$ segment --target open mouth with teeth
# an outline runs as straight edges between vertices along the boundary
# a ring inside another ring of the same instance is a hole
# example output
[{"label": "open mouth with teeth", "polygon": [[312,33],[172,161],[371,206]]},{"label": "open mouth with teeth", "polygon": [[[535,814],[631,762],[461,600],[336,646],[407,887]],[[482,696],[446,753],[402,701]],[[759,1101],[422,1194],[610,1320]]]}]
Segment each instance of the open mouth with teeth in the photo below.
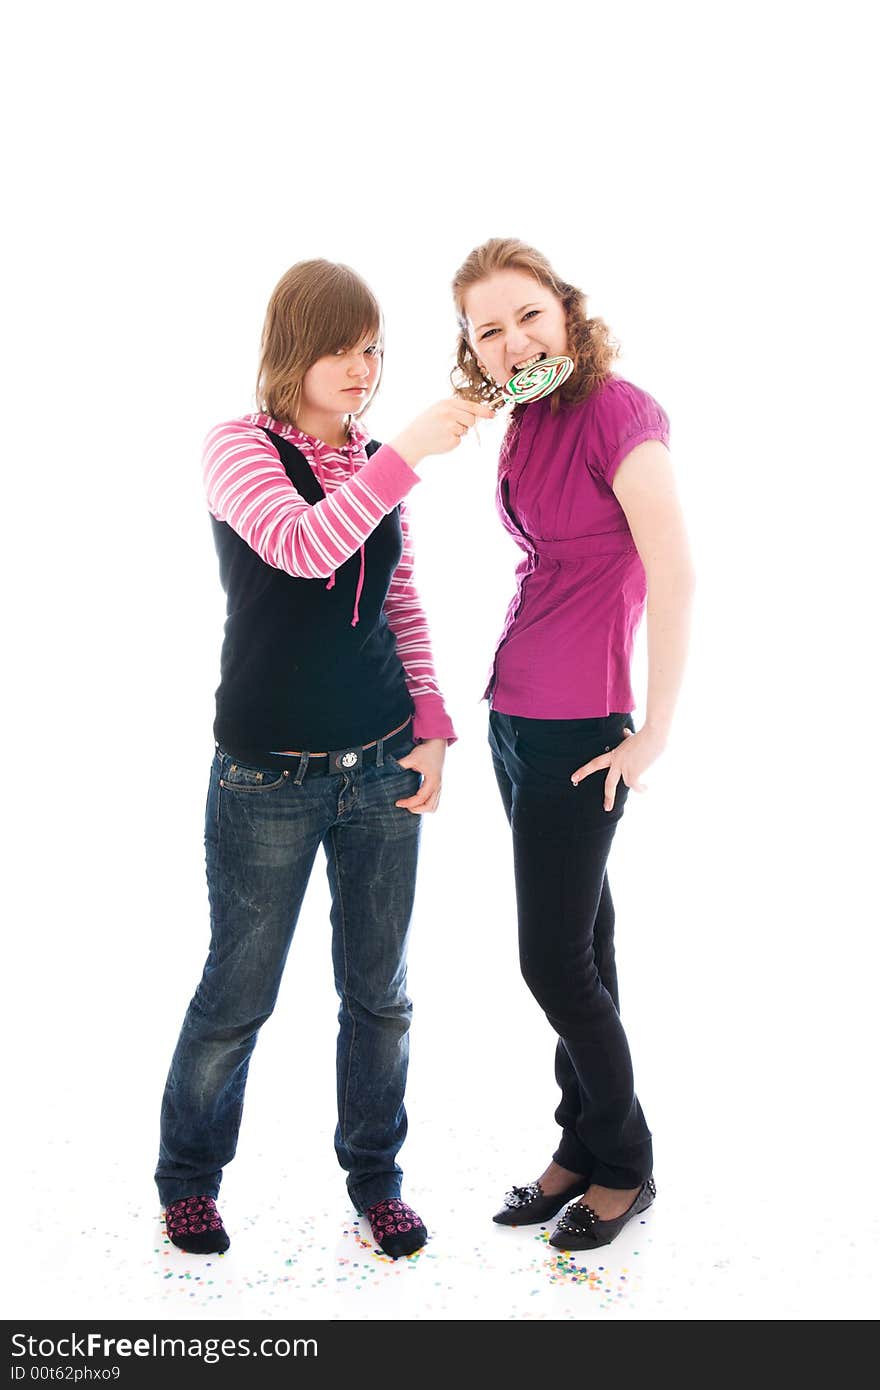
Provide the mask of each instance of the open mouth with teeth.
[{"label": "open mouth with teeth", "polygon": [[540,362],[546,359],[547,353],[541,352],[526,360],[515,364],[513,370],[516,372],[527,369],[536,365]]}]

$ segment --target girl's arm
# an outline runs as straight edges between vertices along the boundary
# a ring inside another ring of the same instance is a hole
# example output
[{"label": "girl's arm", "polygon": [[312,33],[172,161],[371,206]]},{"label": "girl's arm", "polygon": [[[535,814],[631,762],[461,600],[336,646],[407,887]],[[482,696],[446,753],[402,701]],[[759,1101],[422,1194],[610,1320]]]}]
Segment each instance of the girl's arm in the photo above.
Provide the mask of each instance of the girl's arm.
[{"label": "girl's arm", "polygon": [[605,786],[605,810],[612,810],[617,784],[621,777],[632,790],[642,791],[641,775],[665,748],[684,671],[695,579],[683,517],[677,496],[670,458],[664,443],[650,439],[634,448],[618,467],[613,479],[612,488],[625,514],[647,576],[648,687],[645,723],[635,735],[628,735],[619,746],[577,770],[571,778],[575,785],[593,772],[608,768]]},{"label": "girl's arm", "polygon": [[318,503],[309,505],[288,478],[277,452],[263,430],[249,420],[235,420],[218,426],[207,435],[203,456],[203,477],[210,510],[217,520],[226,522],[267,564],[297,578],[328,578],[361,547],[381,520],[407,495],[419,480],[415,470],[425,457],[454,450],[477,418],[494,414],[489,407],[453,398],[436,403],[414,419],[392,445],[383,445],[353,476]]},{"label": "girl's arm", "polygon": [[691,604],[695,581],[683,516],[677,495],[670,457],[665,445],[650,440],[634,449],[619,467],[612,486],[625,514],[647,576],[648,686],[645,725],[664,746],[668,736],[683,675],[688,642]]},{"label": "girl's arm", "polygon": [[264,562],[296,578],[328,578],[365,543],[383,517],[393,509],[420,479],[390,445],[383,445],[355,474],[321,501],[311,506],[289,480],[276,450],[261,428],[242,421],[232,421],[215,427],[206,438],[203,456],[203,477],[210,512],[219,520],[227,522]]},{"label": "girl's arm", "polygon": [[427,621],[413,582],[413,551],[406,507],[401,505],[400,515],[403,538],[403,552],[390,584],[384,607],[389,626],[397,639],[397,650],[403,666],[406,684],[415,706],[413,733],[418,742],[410,754],[399,760],[401,766],[417,770],[423,779],[415,795],[394,803],[414,814],[434,813],[439,804],[446,747],[456,736],[436,679]]},{"label": "girl's arm", "polygon": [[442,697],[435,673],[428,624],[413,579],[413,551],[407,510],[402,504],[400,511],[403,546],[401,559],[393,574],[384,606],[388,624],[395,636],[408,690],[415,704],[414,737],[421,740],[438,738],[454,741],[456,736]]}]

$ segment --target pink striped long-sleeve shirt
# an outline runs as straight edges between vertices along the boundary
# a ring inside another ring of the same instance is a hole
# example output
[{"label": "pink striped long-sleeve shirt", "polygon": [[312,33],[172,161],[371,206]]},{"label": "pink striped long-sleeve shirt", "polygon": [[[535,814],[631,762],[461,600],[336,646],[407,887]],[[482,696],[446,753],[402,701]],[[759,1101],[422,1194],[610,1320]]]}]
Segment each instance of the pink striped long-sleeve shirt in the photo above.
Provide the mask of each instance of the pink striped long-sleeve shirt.
[{"label": "pink striped long-sleeve shirt", "polygon": [[[212,516],[226,523],[268,564],[296,578],[327,578],[332,585],[336,570],[361,548],[381,519],[398,505],[419,480],[414,470],[387,444],[368,459],[364,448],[370,436],[354,421],[349,443],[337,449],[261,412],[217,425],[206,437],[203,456],[203,480]],[[436,679],[427,622],[414,584],[412,543],[405,506],[400,507],[403,553],[393,575],[383,609],[395,638],[407,686],[415,708],[413,730],[415,739],[456,737]],[[265,428],[287,439],[304,454],[326,497],[312,506],[291,483]]]}]

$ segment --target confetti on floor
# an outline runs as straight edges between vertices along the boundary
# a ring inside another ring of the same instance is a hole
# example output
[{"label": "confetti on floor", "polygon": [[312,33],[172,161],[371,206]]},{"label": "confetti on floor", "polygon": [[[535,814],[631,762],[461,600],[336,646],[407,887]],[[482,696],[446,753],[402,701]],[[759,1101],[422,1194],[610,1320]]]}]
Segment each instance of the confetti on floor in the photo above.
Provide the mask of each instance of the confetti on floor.
[{"label": "confetti on floor", "polygon": [[[86,1175],[67,1170],[50,1148],[47,1156],[65,1176],[53,1189],[72,1219],[67,1231],[39,1213],[29,1213],[27,1242],[19,1250],[13,1316],[82,1317],[236,1318],[602,1320],[657,1318],[858,1317],[876,1302],[878,1268],[869,1256],[880,1228],[873,1212],[838,1244],[828,1232],[804,1227],[794,1220],[773,1240],[744,1247],[735,1207],[721,1197],[729,1188],[714,1177],[695,1193],[691,1168],[666,1177],[661,1198],[644,1218],[631,1223],[612,1246],[591,1253],[558,1251],[548,1244],[553,1227],[499,1228],[490,1221],[511,1162],[493,1137],[484,1146],[480,1167],[459,1172],[456,1132],[428,1134],[430,1155],[411,1157],[411,1172],[456,1174],[452,1187],[411,1189],[412,1198],[428,1218],[430,1238],[423,1250],[395,1262],[372,1243],[366,1219],[354,1216],[338,1174],[329,1165],[272,1167],[273,1154],[239,1155],[224,1194],[222,1210],[233,1244],[224,1255],[192,1256],[171,1245],[150,1197],[132,1200],[131,1161],[115,1162],[101,1177],[100,1219]],[[749,1194],[756,1212],[772,1213],[757,1193]]]}]

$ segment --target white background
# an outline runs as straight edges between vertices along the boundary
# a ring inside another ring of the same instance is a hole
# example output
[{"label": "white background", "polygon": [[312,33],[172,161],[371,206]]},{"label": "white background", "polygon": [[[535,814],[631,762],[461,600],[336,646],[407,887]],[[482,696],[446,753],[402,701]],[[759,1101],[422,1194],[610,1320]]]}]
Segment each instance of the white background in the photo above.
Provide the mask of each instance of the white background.
[{"label": "white background", "polygon": [[[150,1263],[157,1206],[151,1179],[161,1083],[208,941],[200,834],[224,607],[198,473],[201,440],[211,424],[249,410],[266,298],[287,266],[311,255],[347,261],[373,285],[388,320],[384,383],[368,422],[381,440],[446,391],[455,338],[448,282],[468,250],[491,235],[516,235],[540,247],[607,320],[625,348],[619,369],[665,405],[700,580],[692,657],[673,740],[643,799],[632,797],[612,858],[624,1013],[669,1212],[634,1316],[743,1316],[736,1294],[662,1265],[674,1233],[698,1262],[721,1230],[728,1259],[764,1259],[749,1316],[867,1316],[874,1269],[863,1215],[878,1142],[873,1074],[876,948],[872,649],[877,290],[866,4],[358,5],[34,5],[11,20],[1,74],[8,147],[5,282],[5,728],[7,1192],[21,1228],[11,1310],[24,1316],[183,1314],[156,1300]],[[415,1017],[405,1166],[432,1227],[466,1185],[479,1224],[507,1185],[540,1172],[553,1140],[552,1037],[517,974],[508,842],[485,747],[484,677],[512,587],[515,554],[492,513],[497,423],[448,458],[429,461],[411,498],[420,589],[432,623],[437,667],[461,738],[450,754],[442,814],[426,825],[411,964]],[[254,1220],[257,1264],[275,1210],[294,1203],[282,1164],[297,1164],[296,1204],[326,1189],[336,1227],[346,1206],[332,1151],[334,1006],[323,878],[315,873],[278,1008],[254,1056],[240,1155],[223,1191]],[[401,1316],[508,1316],[505,1280],[455,1270],[455,1231],[444,1312],[407,1304]],[[589,1316],[543,1289],[522,1316]],[[323,1317],[352,1316],[343,1303],[314,1305]],[[812,1278],[820,1249],[835,1278]]]}]

